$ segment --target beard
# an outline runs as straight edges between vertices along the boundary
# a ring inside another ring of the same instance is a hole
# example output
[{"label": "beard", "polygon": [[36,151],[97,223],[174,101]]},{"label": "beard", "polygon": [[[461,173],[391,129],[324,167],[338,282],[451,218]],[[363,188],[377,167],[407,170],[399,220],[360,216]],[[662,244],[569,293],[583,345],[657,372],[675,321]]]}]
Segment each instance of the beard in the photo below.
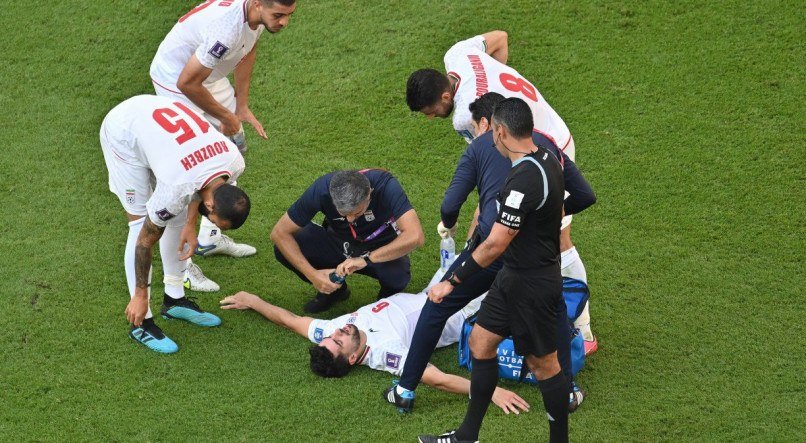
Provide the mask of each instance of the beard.
[{"label": "beard", "polygon": [[209,216],[209,211],[203,201],[200,201],[198,211],[202,216],[207,217]]}]

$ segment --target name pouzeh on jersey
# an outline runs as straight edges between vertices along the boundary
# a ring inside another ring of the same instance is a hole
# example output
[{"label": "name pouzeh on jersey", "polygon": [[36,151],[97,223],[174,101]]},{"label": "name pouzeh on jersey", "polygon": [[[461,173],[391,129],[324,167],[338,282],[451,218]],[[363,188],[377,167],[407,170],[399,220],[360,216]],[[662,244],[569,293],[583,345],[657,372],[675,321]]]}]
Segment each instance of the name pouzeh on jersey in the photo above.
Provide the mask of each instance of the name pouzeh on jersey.
[{"label": "name pouzeh on jersey", "polygon": [[180,161],[186,171],[209,159],[225,152],[229,152],[229,148],[224,140],[206,146],[197,150],[183,158]]}]

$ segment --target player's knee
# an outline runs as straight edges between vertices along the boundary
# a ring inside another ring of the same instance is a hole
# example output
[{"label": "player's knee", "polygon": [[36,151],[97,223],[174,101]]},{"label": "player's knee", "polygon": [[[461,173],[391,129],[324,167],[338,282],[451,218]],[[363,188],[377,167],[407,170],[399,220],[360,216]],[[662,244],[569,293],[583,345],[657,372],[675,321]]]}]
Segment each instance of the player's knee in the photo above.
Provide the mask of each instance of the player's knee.
[{"label": "player's knee", "polygon": [[553,353],[539,357],[532,355],[527,356],[526,361],[529,368],[536,376],[539,379],[547,379],[561,371],[561,367],[555,351]]},{"label": "player's knee", "polygon": [[497,357],[497,344],[492,342],[478,334],[471,333],[469,340],[469,344],[472,355],[475,359],[489,359]]}]

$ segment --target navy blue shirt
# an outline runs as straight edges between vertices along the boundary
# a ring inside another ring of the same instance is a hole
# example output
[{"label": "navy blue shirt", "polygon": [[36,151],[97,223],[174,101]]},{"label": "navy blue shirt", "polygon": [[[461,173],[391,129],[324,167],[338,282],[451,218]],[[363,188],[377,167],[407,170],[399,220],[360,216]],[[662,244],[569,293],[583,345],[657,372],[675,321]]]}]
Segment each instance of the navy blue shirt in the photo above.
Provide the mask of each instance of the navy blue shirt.
[{"label": "navy blue shirt", "polygon": [[[446,192],[441,208],[441,218],[446,227],[452,227],[457,221],[461,207],[474,188],[478,188],[480,213],[478,223],[478,231],[482,239],[487,237],[498,218],[497,198],[513,165],[508,159],[499,154],[493,145],[492,131],[488,131],[474,140],[467,148],[460,159],[452,180]],[[545,148],[559,159],[562,166],[565,189],[570,194],[563,204],[567,215],[578,213],[595,203],[596,199],[590,185],[576,166],[555,144],[542,134],[533,132],[534,143]]]},{"label": "navy blue shirt", "polygon": [[348,223],[344,216],[338,213],[329,194],[329,187],[333,172],[317,179],[287,211],[289,217],[297,225],[303,227],[310,223],[314,216],[320,212],[325,215],[324,227],[341,241],[350,242],[354,253],[373,250],[389,243],[397,237],[396,220],[413,208],[397,179],[389,172],[379,169],[370,169],[361,171],[368,178],[372,190],[367,211],[352,223]]}]

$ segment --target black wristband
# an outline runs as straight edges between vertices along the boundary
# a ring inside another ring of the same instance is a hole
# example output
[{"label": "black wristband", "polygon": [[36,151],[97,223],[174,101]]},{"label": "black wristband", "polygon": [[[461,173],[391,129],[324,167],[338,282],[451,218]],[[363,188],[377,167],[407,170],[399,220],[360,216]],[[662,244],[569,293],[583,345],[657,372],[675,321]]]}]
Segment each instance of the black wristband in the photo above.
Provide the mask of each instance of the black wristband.
[{"label": "black wristband", "polygon": [[369,265],[373,263],[371,259],[370,258],[371,251],[369,251],[361,255],[361,259],[362,258],[366,261],[367,265]]},{"label": "black wristband", "polygon": [[469,277],[483,269],[475,260],[471,254],[459,267],[455,270],[453,275],[459,279],[461,283],[462,282],[466,281]]}]

